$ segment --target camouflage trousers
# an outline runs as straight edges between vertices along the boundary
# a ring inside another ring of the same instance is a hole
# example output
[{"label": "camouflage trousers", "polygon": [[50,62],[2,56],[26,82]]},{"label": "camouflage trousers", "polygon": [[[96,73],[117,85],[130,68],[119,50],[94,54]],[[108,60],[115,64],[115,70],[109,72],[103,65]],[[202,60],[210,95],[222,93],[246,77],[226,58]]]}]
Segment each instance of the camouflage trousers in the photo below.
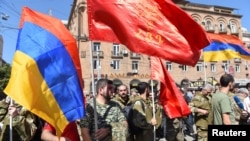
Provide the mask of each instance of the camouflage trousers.
[{"label": "camouflage trousers", "polygon": [[200,128],[198,126],[197,129],[198,141],[207,141],[208,131]]}]

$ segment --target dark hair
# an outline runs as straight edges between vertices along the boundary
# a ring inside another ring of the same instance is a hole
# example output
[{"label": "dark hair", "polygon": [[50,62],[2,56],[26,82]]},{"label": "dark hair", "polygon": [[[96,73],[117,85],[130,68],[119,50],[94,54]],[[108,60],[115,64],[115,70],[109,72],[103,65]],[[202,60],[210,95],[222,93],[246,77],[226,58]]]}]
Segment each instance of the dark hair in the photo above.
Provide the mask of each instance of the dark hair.
[{"label": "dark hair", "polygon": [[185,78],[181,80],[181,86],[188,84],[189,84],[189,80],[186,78]]},{"label": "dark hair", "polygon": [[180,83],[181,87],[187,88],[188,86],[189,88],[189,79],[185,78],[183,79],[182,79]]},{"label": "dark hair", "polygon": [[249,81],[246,85],[247,90],[249,86],[250,88],[250,83]]},{"label": "dark hair", "polygon": [[97,82],[96,87],[96,91],[98,94],[98,90],[101,88],[103,88],[109,84],[113,85],[112,84],[114,83],[110,80],[106,79],[99,79]]},{"label": "dark hair", "polygon": [[146,88],[149,88],[149,84],[146,82],[140,82],[138,85],[137,89],[139,94],[143,94],[145,92]]},{"label": "dark hair", "polygon": [[230,74],[225,74],[221,76],[220,81],[220,85],[223,87],[227,87],[228,86],[230,82],[234,82],[234,79],[232,75]]},{"label": "dark hair", "polygon": [[128,89],[127,85],[123,84],[120,84],[117,88],[118,91],[121,86],[125,86],[127,90],[128,90]]},{"label": "dark hair", "polygon": [[240,84],[239,83],[235,83],[233,87],[234,88],[240,88]]}]

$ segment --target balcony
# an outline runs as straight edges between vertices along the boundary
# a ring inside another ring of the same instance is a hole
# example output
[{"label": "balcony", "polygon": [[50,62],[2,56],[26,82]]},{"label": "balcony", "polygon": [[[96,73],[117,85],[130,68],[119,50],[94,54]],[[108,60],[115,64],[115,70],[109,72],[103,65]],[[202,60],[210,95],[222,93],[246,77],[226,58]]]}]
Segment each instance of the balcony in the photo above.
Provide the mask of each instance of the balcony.
[{"label": "balcony", "polygon": [[205,28],[207,32],[211,32],[214,33],[215,31],[214,26],[210,25],[206,26],[205,27]]},{"label": "balcony", "polygon": [[130,58],[133,59],[140,59],[141,57],[141,55],[137,53],[131,52],[130,54]]},{"label": "balcony", "polygon": [[138,70],[137,69],[133,69],[132,72],[134,74],[138,74]]},{"label": "balcony", "polygon": [[111,58],[123,58],[123,53],[121,52],[115,51],[111,51]]},{"label": "balcony", "polygon": [[220,28],[219,31],[219,33],[227,33],[227,29],[225,28]]},{"label": "balcony", "polygon": [[239,34],[239,30],[231,30],[231,34],[234,35],[238,35]]},{"label": "balcony", "polygon": [[104,55],[103,51],[93,51],[93,58],[97,58],[98,57],[103,58],[104,56]]},{"label": "balcony", "polygon": [[241,63],[241,58],[235,58],[234,61],[234,63]]},{"label": "balcony", "polygon": [[133,69],[133,70],[127,73],[127,76],[133,76],[138,74],[138,70],[137,69]]}]

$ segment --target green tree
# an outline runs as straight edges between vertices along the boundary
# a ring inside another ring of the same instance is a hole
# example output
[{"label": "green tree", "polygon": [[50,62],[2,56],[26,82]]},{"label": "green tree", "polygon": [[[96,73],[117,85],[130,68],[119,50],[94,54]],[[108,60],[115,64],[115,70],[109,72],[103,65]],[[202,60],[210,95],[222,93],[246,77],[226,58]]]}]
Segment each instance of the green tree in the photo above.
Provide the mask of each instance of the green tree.
[{"label": "green tree", "polygon": [[0,99],[4,98],[6,96],[3,91],[7,85],[10,77],[11,70],[11,66],[7,63],[3,62],[2,66],[0,66]]}]

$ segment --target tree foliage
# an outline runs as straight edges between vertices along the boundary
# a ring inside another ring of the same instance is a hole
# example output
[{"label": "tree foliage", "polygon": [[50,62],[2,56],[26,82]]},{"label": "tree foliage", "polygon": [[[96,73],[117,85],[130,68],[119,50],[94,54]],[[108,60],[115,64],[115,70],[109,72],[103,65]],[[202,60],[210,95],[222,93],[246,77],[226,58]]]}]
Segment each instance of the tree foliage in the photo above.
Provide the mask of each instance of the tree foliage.
[{"label": "tree foliage", "polygon": [[0,99],[1,99],[6,96],[3,91],[7,85],[10,77],[11,70],[11,66],[8,64],[4,62],[3,63],[1,67],[0,65]]}]

